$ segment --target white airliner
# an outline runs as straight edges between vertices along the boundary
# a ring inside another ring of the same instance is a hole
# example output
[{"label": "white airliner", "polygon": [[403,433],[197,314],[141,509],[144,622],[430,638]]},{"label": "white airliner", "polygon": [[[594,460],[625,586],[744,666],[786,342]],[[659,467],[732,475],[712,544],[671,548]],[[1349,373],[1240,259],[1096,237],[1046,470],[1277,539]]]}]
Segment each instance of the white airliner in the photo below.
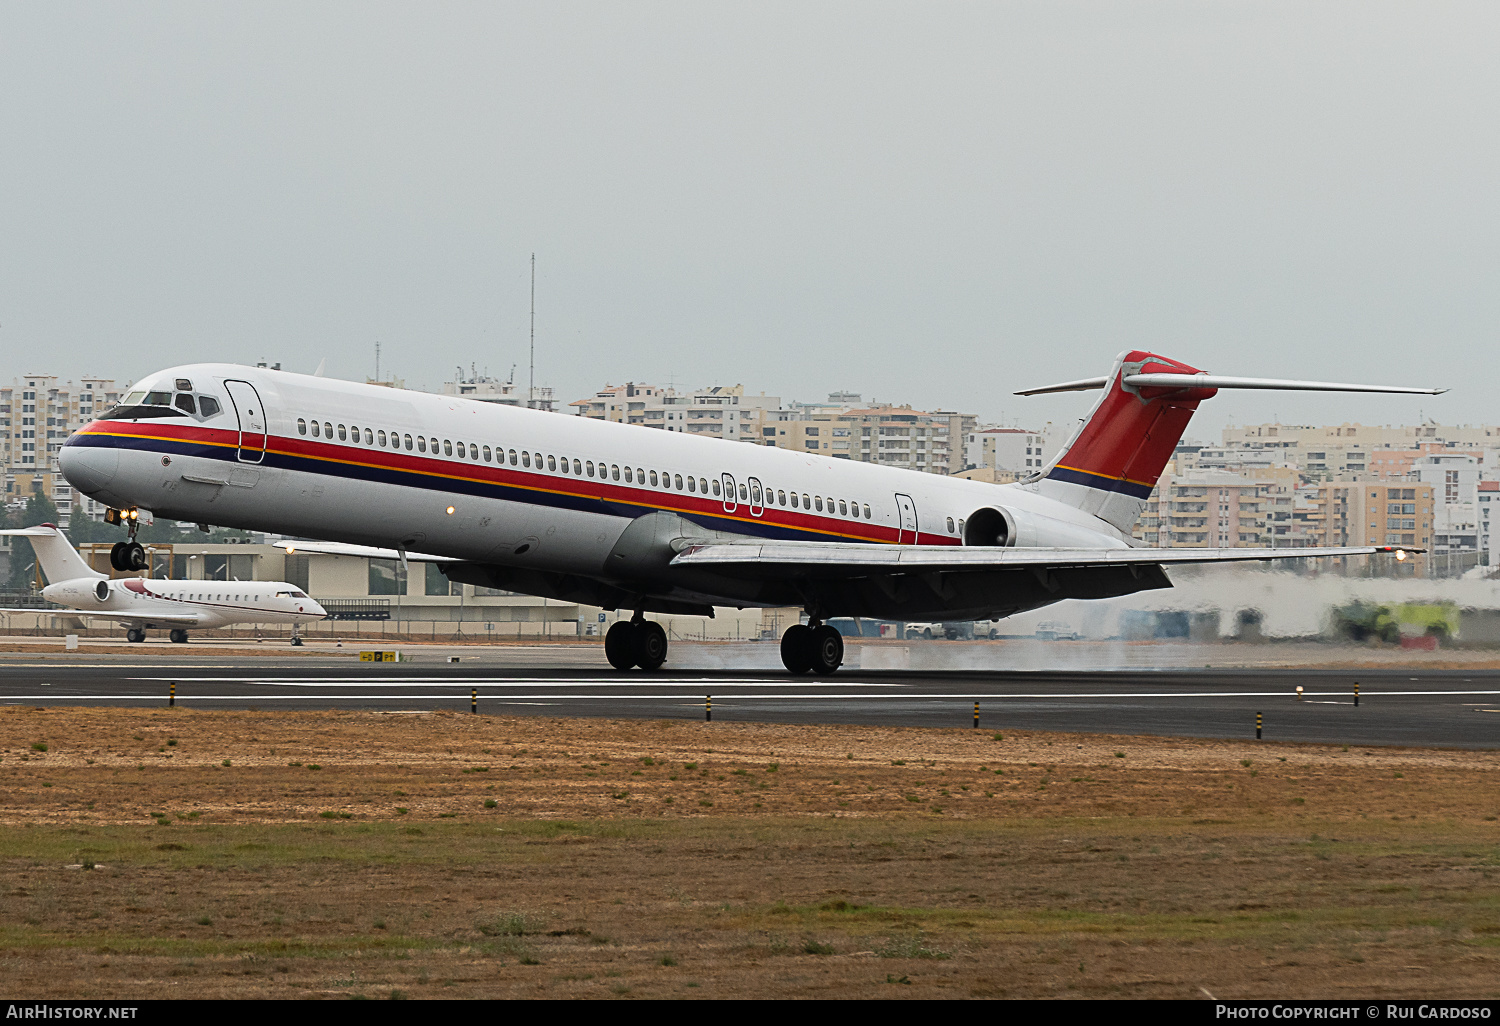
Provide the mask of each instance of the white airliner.
[{"label": "white airliner", "polygon": [[[713,606],[801,606],[811,621],[788,628],[780,644],[783,661],[793,673],[830,673],[842,663],[843,639],[825,620],[836,615],[909,620],[995,619],[1069,598],[1103,598],[1172,585],[1163,568],[1170,564],[1369,554],[1395,546],[1300,549],[1156,549],[1135,547],[1128,534],[1197,405],[1223,387],[1433,393],[1444,390],[1222,377],[1147,352],[1126,352],[1108,375],[1027,392],[1103,389],[1102,397],[1053,464],[1015,484],[998,485],[475,401],[235,365],[197,364],[148,374],[116,407],[71,436],[59,453],[62,472],[76,489],[112,506],[134,534],[132,512],[364,546],[398,559],[417,549],[441,558],[449,579],[635,613],[611,628],[604,647],[613,666],[655,669],[666,659],[667,638],[645,612],[711,615]],[[120,550],[125,563],[142,562],[132,540]]]},{"label": "white airliner", "polygon": [[[47,524],[34,527],[0,531],[0,535],[28,537],[49,583],[41,590],[43,599],[70,607],[83,617],[117,622],[127,627],[128,641],[143,642],[147,628],[169,628],[172,642],[186,643],[189,628],[212,628],[244,623],[303,623],[325,618],[326,611],[300,589],[283,582],[255,582],[145,579],[133,576],[114,580],[91,568],[55,526]],[[15,612],[37,612],[30,608]],[[295,633],[293,644],[301,644]]]}]

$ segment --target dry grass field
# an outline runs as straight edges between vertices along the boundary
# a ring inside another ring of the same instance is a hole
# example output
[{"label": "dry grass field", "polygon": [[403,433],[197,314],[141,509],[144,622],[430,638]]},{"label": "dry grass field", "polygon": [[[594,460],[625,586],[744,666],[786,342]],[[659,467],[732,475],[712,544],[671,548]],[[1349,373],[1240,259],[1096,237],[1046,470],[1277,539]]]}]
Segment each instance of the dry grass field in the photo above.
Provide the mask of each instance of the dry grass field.
[{"label": "dry grass field", "polygon": [[0,961],[12,997],[875,997],[998,996],[1139,997],[1498,996],[1500,985],[1500,753],[974,731],[337,712],[291,713],[5,708],[0,715]]}]

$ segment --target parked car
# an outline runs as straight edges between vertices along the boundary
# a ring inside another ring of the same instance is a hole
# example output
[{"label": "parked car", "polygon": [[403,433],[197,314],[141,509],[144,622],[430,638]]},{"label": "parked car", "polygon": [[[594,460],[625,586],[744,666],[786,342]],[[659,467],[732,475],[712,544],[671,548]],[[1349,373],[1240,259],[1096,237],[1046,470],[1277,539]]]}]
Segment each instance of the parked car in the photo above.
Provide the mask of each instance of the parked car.
[{"label": "parked car", "polygon": [[1038,624],[1035,633],[1035,637],[1040,640],[1081,640],[1081,635],[1072,628],[1070,624],[1060,621],[1045,621]]},{"label": "parked car", "polygon": [[988,620],[978,620],[976,621],[951,621],[943,623],[944,636],[949,640],[967,640],[986,639],[993,640],[999,637],[998,621]]},{"label": "parked car", "polygon": [[938,622],[906,622],[905,627],[905,637],[909,639],[914,638],[920,638],[926,640],[932,640],[936,638],[943,638],[947,636],[943,624]]}]

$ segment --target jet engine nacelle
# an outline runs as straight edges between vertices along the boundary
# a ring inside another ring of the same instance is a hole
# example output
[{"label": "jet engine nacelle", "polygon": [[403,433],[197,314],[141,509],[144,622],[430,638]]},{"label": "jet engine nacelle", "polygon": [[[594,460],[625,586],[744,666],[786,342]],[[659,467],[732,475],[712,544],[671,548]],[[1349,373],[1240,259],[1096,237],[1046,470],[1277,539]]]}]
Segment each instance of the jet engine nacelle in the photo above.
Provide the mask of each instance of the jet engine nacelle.
[{"label": "jet engine nacelle", "polygon": [[1119,538],[1078,525],[1042,515],[1003,506],[991,506],[977,509],[964,521],[963,544],[969,546],[1068,548],[1127,548]]}]

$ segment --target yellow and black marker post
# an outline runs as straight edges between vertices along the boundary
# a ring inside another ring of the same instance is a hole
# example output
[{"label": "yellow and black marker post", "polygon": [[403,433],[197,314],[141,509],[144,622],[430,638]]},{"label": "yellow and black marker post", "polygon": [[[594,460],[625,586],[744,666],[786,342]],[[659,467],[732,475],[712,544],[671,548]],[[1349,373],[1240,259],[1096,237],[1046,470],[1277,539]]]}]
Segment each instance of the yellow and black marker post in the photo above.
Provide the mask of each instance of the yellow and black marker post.
[{"label": "yellow and black marker post", "polygon": [[1262,739],[1262,714],[1259,710],[1256,715],[1256,739]]},{"label": "yellow and black marker post", "polygon": [[1355,681],[1353,686],[1354,704],[1356,707],[1360,705],[1359,682]]},{"label": "yellow and black marker post", "polygon": [[471,688],[471,714],[477,714],[477,688]]},{"label": "yellow and black marker post", "polygon": [[169,707],[175,707],[175,682],[169,682]]},{"label": "yellow and black marker post", "polygon": [[705,700],[705,722],[712,722],[712,708],[711,695],[706,695]]},{"label": "yellow and black marker post", "polygon": [[977,699],[974,703],[973,719],[972,726],[973,729],[978,729],[980,721],[980,713],[979,715],[980,704]]}]

